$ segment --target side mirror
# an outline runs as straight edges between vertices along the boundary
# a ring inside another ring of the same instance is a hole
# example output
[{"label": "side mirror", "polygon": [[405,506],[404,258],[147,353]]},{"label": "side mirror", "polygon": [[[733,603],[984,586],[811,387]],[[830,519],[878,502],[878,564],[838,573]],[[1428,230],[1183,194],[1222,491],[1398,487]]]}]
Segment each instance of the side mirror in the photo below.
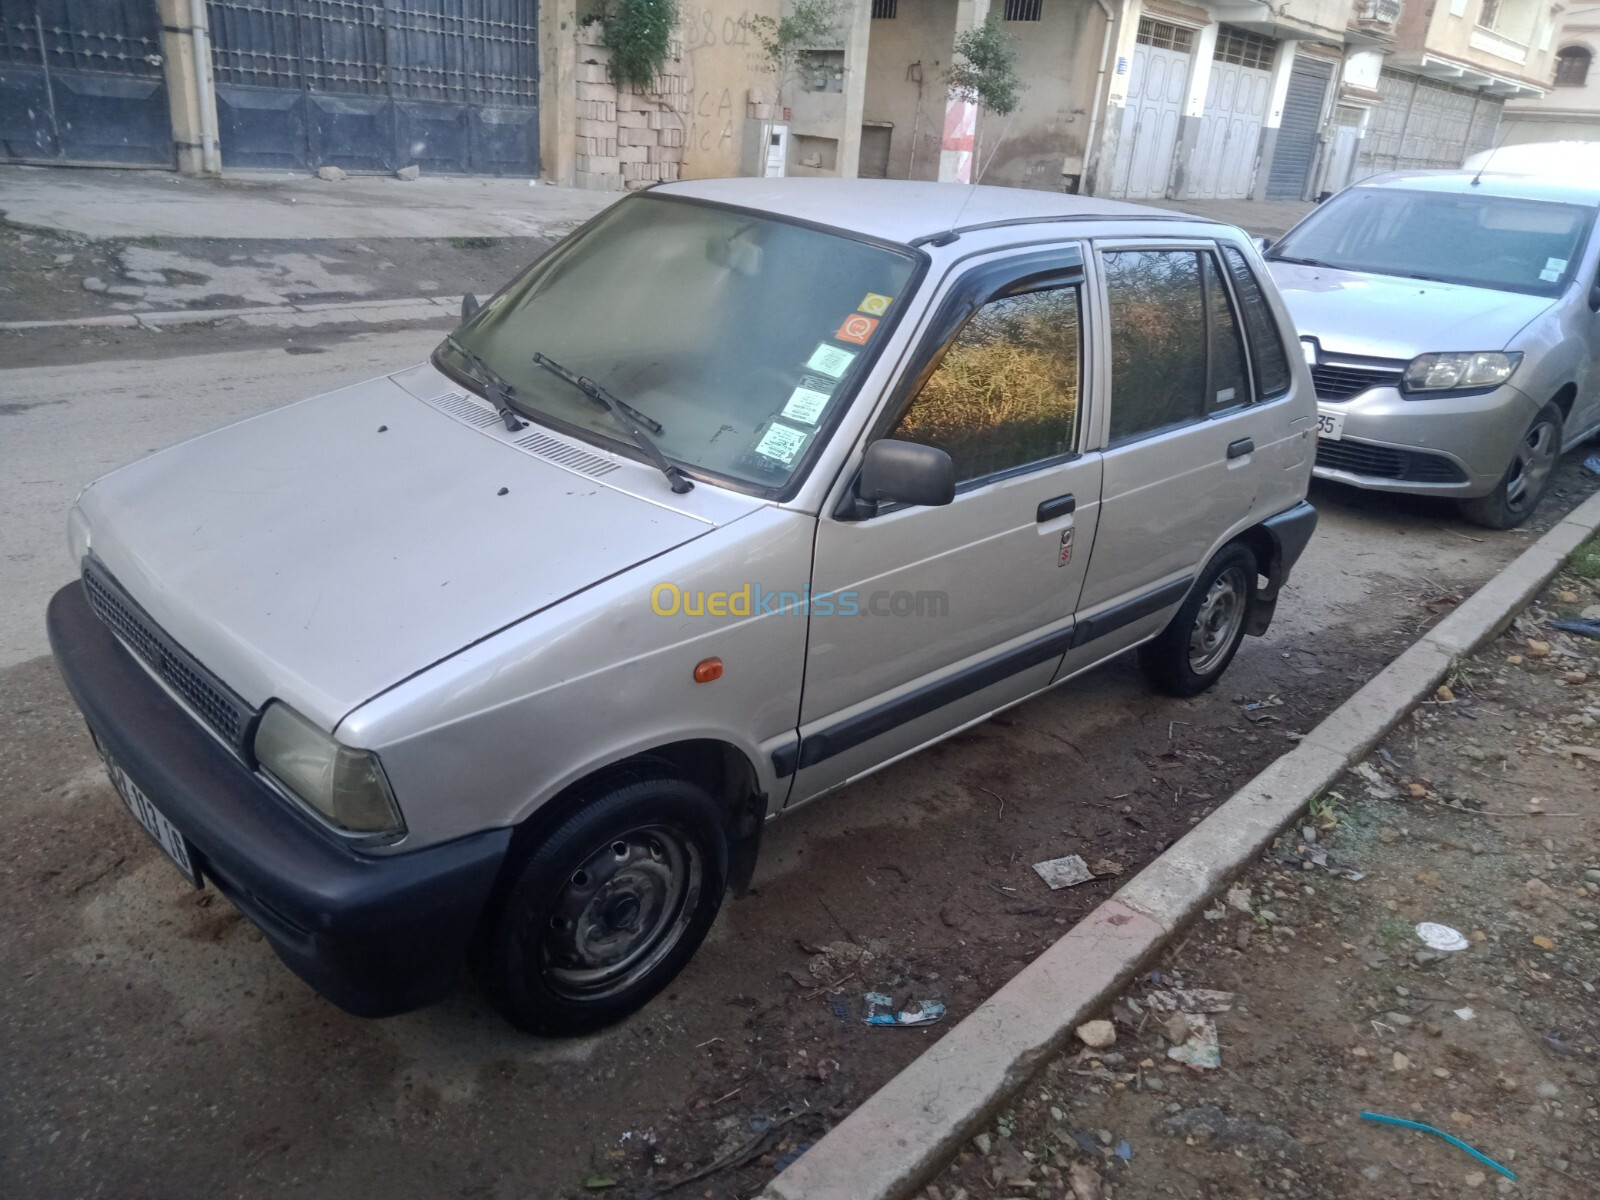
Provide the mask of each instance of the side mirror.
[{"label": "side mirror", "polygon": [[481,307],[481,303],[474,294],[468,293],[463,296],[461,304],[461,320],[464,322],[473,316]]},{"label": "side mirror", "polygon": [[1600,313],[1600,281],[1591,286],[1588,297],[1588,305],[1592,311]]},{"label": "side mirror", "polygon": [[895,439],[882,439],[873,443],[866,452],[858,483],[859,498],[871,504],[883,502],[922,506],[941,506],[950,504],[954,497],[955,483],[953,462],[947,452],[934,447]]},{"label": "side mirror", "polygon": [[1269,251],[1273,244],[1273,239],[1266,237],[1259,237],[1254,240],[1259,252],[1264,255]]}]

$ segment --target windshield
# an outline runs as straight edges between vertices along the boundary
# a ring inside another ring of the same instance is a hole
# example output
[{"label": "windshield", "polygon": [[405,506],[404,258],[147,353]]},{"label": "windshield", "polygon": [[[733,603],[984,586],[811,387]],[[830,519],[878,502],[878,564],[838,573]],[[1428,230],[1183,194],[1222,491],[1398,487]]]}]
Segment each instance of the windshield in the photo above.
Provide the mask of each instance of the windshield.
[{"label": "windshield", "polygon": [[1593,213],[1582,206],[1477,194],[1444,193],[1386,188],[1353,188],[1332,199],[1270,250],[1269,260],[1300,260],[1339,269],[1425,279],[1545,296],[1559,295],[1577,264]]},{"label": "windshield", "polygon": [[916,261],[913,254],[790,223],[700,204],[639,195],[615,205],[497,296],[436,352],[436,361],[466,380],[478,379],[469,355],[474,353],[511,385],[515,404],[526,413],[635,450],[627,428],[561,373],[534,363],[535,353],[555,361],[572,376],[588,378],[650,422],[650,438],[672,462],[764,490],[780,491],[799,470],[864,373],[865,363],[903,304]]}]

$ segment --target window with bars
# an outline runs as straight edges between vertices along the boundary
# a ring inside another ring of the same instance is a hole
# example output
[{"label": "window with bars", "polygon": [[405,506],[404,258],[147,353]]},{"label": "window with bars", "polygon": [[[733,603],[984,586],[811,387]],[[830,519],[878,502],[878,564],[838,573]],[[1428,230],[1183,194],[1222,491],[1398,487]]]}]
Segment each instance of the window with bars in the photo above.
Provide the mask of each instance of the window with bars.
[{"label": "window with bars", "polygon": [[1192,49],[1193,37],[1193,30],[1169,23],[1141,17],[1136,37],[1138,43],[1187,53]]},{"label": "window with bars", "polygon": [[1226,26],[1220,28],[1214,54],[1215,61],[1229,63],[1264,70],[1271,69],[1275,58],[1276,45],[1272,40],[1257,34]]},{"label": "window with bars", "polygon": [[1579,46],[1572,46],[1561,49],[1556,56],[1556,66],[1554,85],[1560,87],[1582,87],[1586,85],[1588,73],[1592,64],[1592,53],[1586,48]]},{"label": "window with bars", "polygon": [[1040,21],[1042,17],[1042,6],[1043,0],[1005,0],[1003,12],[1003,19],[1007,21]]},{"label": "window with bars", "polygon": [[895,19],[897,15],[897,0],[872,0],[871,9],[871,18],[877,20]]}]

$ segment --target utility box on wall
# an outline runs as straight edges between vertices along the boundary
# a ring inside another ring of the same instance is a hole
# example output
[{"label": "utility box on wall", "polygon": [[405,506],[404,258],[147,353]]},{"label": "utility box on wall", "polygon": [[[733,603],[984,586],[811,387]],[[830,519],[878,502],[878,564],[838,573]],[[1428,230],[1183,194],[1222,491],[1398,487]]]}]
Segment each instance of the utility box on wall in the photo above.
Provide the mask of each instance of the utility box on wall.
[{"label": "utility box on wall", "polygon": [[788,123],[749,118],[745,123],[741,157],[741,172],[746,176],[781,177],[787,176],[790,138]]}]

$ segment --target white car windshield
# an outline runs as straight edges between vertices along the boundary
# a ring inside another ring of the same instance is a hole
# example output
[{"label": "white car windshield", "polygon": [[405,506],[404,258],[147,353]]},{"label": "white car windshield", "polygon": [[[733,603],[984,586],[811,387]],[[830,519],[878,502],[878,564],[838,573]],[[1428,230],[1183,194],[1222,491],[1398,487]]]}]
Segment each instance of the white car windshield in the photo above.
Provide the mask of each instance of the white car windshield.
[{"label": "white car windshield", "polygon": [[1565,287],[1578,263],[1594,211],[1578,205],[1477,194],[1357,187],[1329,201],[1269,251],[1269,260],[1309,263],[1344,270],[1430,280],[1544,296],[1557,296]]},{"label": "white car windshield", "polygon": [[509,386],[511,404],[526,416],[637,453],[625,423],[556,370],[535,363],[536,353],[597,386],[622,403],[674,466],[775,495],[797,476],[848,400],[905,302],[918,260],[913,252],[831,231],[708,204],[641,195],[619,202],[498,294],[435,352],[438,364],[481,391],[485,367]]}]

